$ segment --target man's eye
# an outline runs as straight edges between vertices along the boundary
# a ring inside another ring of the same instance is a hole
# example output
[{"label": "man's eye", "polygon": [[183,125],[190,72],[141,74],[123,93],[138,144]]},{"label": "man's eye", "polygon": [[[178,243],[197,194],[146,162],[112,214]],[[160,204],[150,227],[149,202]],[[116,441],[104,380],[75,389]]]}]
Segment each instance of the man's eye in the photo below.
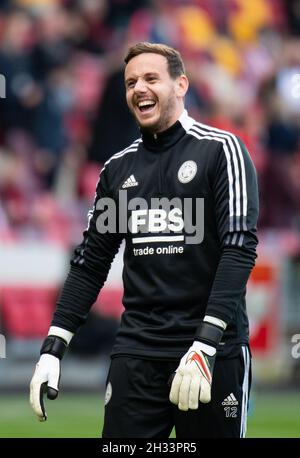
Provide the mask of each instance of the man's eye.
[{"label": "man's eye", "polygon": [[127,83],[127,88],[129,89],[134,87],[135,83],[132,81]]}]

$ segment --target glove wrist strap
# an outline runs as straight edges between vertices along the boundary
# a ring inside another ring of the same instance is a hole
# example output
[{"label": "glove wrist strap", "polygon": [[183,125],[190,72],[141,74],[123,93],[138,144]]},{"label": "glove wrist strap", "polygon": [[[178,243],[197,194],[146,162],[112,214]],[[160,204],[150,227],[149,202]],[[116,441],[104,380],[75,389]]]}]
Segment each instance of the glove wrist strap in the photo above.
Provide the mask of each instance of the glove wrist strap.
[{"label": "glove wrist strap", "polygon": [[212,346],[216,348],[221,340],[221,339],[223,335],[223,330],[216,326],[212,324],[206,322],[202,322],[197,329],[195,337],[195,340],[198,341],[206,343],[208,345]]},{"label": "glove wrist strap", "polygon": [[49,335],[44,341],[41,348],[40,353],[41,355],[47,353],[45,354],[50,354],[56,357],[61,360],[63,357],[67,347],[67,343],[61,338],[57,336],[53,336]]}]

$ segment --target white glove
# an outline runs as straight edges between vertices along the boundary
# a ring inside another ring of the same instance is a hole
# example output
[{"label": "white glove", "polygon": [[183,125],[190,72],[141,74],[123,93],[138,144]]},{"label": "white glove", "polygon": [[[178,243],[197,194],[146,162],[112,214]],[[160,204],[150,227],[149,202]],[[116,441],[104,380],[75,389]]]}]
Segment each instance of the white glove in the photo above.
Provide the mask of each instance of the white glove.
[{"label": "white glove", "polygon": [[178,405],[179,410],[186,411],[189,409],[197,409],[199,400],[203,403],[208,403],[211,399],[211,388],[213,368],[216,355],[216,348],[198,341],[194,341],[193,345],[189,349],[185,355],[181,359],[172,382],[169,399],[173,404]]},{"label": "white glove", "polygon": [[48,354],[42,354],[36,366],[36,368],[30,384],[30,403],[35,413],[40,421],[46,421],[47,417],[47,414],[45,410],[43,398],[44,393],[47,392],[48,399],[56,399],[59,389],[58,387],[60,378],[60,360],[55,356]]},{"label": "white glove", "polygon": [[41,350],[41,355],[36,367],[35,371],[30,384],[30,403],[35,413],[40,421],[47,421],[47,416],[44,405],[43,396],[46,391],[48,399],[56,399],[59,389],[58,387],[60,378],[60,361],[62,358],[68,345],[75,334],[60,327],[51,326],[49,330],[48,336],[44,341]]}]

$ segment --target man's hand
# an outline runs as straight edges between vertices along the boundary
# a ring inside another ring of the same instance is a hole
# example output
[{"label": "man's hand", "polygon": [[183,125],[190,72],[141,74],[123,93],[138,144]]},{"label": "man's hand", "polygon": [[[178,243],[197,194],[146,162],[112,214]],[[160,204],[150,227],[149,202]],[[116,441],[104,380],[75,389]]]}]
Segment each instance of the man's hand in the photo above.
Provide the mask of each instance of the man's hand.
[{"label": "man's hand", "polygon": [[172,403],[179,406],[177,407],[181,410],[186,411],[189,409],[197,409],[199,400],[203,403],[208,403],[211,399],[211,388],[213,369],[215,360],[216,350],[215,348],[201,342],[195,341],[184,356],[182,357],[173,379],[169,398]]},{"label": "man's hand", "polygon": [[218,318],[206,315],[196,331],[195,340],[193,344],[182,358],[173,378],[169,399],[173,403],[181,410],[186,411],[189,409],[197,409],[199,400],[203,403],[208,403],[211,399],[211,390],[213,370],[216,356],[216,350],[220,342],[227,325],[225,322]]},{"label": "man's hand", "polygon": [[45,409],[43,397],[46,392],[48,399],[56,399],[59,390],[60,368],[60,360],[56,357],[50,354],[42,354],[36,366],[36,368],[30,384],[30,403],[35,413],[40,421],[46,421],[47,415]]},{"label": "man's hand", "polygon": [[47,416],[44,405],[43,396],[46,391],[48,399],[56,399],[57,395],[58,395],[60,375],[60,361],[63,357],[69,343],[73,335],[73,333],[58,327],[50,327],[50,333],[43,342],[40,353],[41,355],[36,367],[33,377],[30,384],[30,403],[35,413],[40,421],[47,421]]}]

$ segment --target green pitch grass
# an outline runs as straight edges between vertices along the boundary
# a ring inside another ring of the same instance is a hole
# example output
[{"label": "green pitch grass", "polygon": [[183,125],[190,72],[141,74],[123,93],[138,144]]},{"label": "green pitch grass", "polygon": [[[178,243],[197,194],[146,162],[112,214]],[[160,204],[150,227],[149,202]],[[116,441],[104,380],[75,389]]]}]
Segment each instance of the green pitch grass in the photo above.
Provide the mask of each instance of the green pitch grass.
[{"label": "green pitch grass", "polygon": [[[93,438],[100,437],[103,418],[103,394],[84,394],[78,395],[61,392],[57,401],[47,401],[48,422],[42,423],[38,422],[31,411],[27,397],[27,393],[23,395],[0,395],[0,438],[28,438],[49,437],[53,438],[64,437],[72,438],[77,437]],[[248,430],[247,437],[258,438],[258,437],[277,438],[300,437],[300,394],[284,392],[255,394],[248,422]]]}]

